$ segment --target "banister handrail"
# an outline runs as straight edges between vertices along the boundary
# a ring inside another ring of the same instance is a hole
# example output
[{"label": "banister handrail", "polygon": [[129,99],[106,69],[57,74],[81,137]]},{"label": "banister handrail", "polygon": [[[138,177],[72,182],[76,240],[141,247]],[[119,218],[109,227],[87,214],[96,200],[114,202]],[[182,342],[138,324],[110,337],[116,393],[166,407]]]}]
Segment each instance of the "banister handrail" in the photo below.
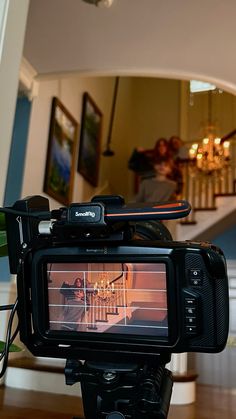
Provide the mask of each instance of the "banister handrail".
[{"label": "banister handrail", "polygon": [[[231,139],[233,139],[233,137],[236,137],[236,129],[233,130],[221,137],[221,143],[222,143]],[[189,145],[193,144],[194,143],[200,143],[202,142],[202,138],[196,138],[198,139],[184,141],[184,145],[188,146]]]},{"label": "banister handrail", "polygon": [[223,143],[228,140],[229,140],[236,135],[236,129],[233,130],[221,138],[221,143]]}]

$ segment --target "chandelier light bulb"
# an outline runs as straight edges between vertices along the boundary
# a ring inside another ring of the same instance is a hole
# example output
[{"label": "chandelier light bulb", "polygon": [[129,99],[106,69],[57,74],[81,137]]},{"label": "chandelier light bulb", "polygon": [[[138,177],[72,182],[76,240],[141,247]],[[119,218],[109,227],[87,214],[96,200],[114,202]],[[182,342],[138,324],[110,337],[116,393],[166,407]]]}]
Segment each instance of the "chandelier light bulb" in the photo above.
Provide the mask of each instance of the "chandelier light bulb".
[{"label": "chandelier light bulb", "polygon": [[192,147],[189,151],[190,158],[194,158],[196,153],[196,152]]},{"label": "chandelier light bulb", "polygon": [[229,149],[230,147],[230,143],[229,141],[225,141],[223,144],[223,148],[224,152],[223,150],[224,157],[228,159],[230,155],[229,153],[230,153]]},{"label": "chandelier light bulb", "polygon": [[109,8],[113,3],[114,0],[101,0],[99,1],[98,1],[97,5],[103,7]]},{"label": "chandelier light bulb", "polygon": [[96,6],[109,8],[113,3],[114,0],[81,0],[85,2]]}]

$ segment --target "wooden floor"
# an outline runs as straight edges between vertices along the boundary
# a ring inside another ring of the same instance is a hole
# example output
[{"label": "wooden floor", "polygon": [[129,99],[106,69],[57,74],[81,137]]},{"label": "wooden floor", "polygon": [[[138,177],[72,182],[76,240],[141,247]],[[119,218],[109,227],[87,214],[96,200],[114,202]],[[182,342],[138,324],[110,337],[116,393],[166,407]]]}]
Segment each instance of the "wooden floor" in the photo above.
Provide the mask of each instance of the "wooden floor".
[{"label": "wooden floor", "polygon": [[[22,390],[0,387],[0,419],[72,419],[73,416],[83,418],[83,411],[81,401],[79,398],[69,396],[53,395],[53,394]],[[236,418],[236,396],[229,393],[218,388],[207,386],[197,386],[197,402],[191,405],[181,406],[171,406],[170,409],[168,419],[232,419]]]}]

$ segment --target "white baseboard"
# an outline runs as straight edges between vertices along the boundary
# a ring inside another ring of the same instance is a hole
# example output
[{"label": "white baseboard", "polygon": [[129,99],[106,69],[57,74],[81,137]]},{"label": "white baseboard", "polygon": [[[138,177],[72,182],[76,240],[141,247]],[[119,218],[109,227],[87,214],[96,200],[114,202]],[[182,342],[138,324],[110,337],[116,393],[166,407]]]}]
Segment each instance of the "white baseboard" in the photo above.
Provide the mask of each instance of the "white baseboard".
[{"label": "white baseboard", "polygon": [[81,393],[80,384],[78,383],[72,386],[65,385],[65,378],[63,374],[57,373],[51,373],[40,371],[35,371],[21,368],[9,367],[7,370],[5,381],[5,386],[21,389],[27,390],[31,390],[50,393],[77,396],[81,397]]},{"label": "white baseboard", "polygon": [[[16,285],[12,282],[0,282],[0,305],[4,305],[9,304],[15,302],[16,296]],[[3,340],[5,336],[6,326],[7,328],[7,322],[9,314],[9,312],[5,311],[1,311],[0,314],[0,340]]]},{"label": "white baseboard", "polygon": [[173,405],[184,405],[194,403],[196,400],[196,381],[191,381],[187,382],[178,382],[174,383],[171,401],[172,406]]}]

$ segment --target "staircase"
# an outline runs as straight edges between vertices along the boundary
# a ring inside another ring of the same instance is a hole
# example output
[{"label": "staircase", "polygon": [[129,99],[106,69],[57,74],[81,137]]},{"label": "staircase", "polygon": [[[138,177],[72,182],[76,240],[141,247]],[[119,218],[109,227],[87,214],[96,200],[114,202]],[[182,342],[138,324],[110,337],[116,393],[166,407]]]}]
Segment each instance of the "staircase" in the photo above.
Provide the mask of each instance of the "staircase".
[{"label": "staircase", "polygon": [[191,214],[187,217],[179,222],[176,229],[176,240],[206,240],[210,241],[218,235],[223,233],[226,229],[235,224],[236,216],[236,169],[233,161],[219,173],[205,175],[195,170],[192,163],[185,161],[182,166],[184,181],[183,198],[190,202],[192,209]]},{"label": "staircase", "polygon": [[110,279],[108,286],[106,283],[102,283],[102,287],[98,288],[95,293],[91,293],[90,297],[88,313],[87,314],[87,328],[91,330],[102,332],[109,328],[111,324],[119,322],[123,316],[123,315],[119,313],[119,307],[122,307],[126,305],[124,290],[124,283],[125,279],[122,272],[118,277]]},{"label": "staircase", "polygon": [[216,198],[216,208],[205,208],[193,210],[195,222],[182,222],[178,223],[176,231],[176,240],[182,241],[189,240],[206,240],[211,241],[214,237],[223,233],[228,228],[236,223],[236,194],[233,196],[220,196]]}]

